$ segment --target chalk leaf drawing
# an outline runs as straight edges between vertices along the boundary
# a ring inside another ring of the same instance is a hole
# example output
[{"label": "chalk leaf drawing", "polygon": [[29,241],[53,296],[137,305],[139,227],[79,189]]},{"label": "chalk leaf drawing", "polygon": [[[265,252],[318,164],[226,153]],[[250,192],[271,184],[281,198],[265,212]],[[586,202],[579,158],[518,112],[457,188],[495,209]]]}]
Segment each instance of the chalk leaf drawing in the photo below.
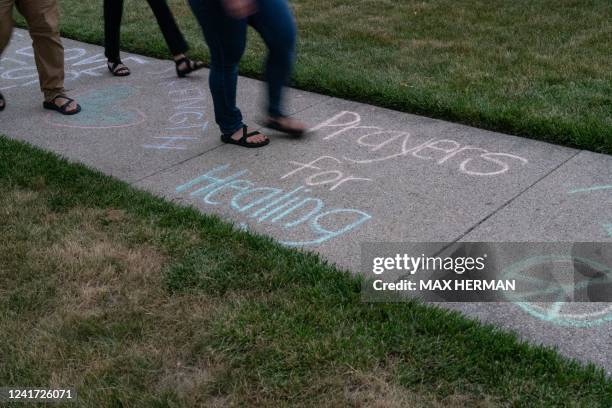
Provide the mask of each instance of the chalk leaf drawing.
[{"label": "chalk leaf drawing", "polygon": [[146,115],[138,109],[130,106],[130,98],[137,94],[137,90],[131,86],[121,85],[115,85],[105,88],[91,90],[79,95],[77,99],[82,108],[81,113],[71,116],[66,116],[49,113],[46,118],[53,126],[88,129],[109,129],[136,126],[144,122]]},{"label": "chalk leaf drawing", "polygon": [[[612,282],[612,271],[609,266],[594,260],[583,257],[557,254],[528,258],[505,269],[502,273],[505,279],[515,279],[523,289],[519,295],[507,295],[509,299],[530,315],[546,322],[565,327],[588,328],[612,322],[612,303],[602,301],[597,299],[597,292],[609,293]],[[565,268],[571,268],[571,275],[560,281],[550,276],[542,277],[533,273],[544,265],[555,265],[554,269],[557,274]],[[567,301],[573,296],[579,296],[585,292],[594,298],[591,302]],[[588,270],[590,276],[582,276],[577,271]],[[549,301],[543,301],[546,297]]]},{"label": "chalk leaf drawing", "polygon": [[599,191],[606,190],[612,190],[612,185],[602,185],[598,186],[594,186],[586,188],[582,188],[571,190],[567,193],[571,194],[589,192]]}]

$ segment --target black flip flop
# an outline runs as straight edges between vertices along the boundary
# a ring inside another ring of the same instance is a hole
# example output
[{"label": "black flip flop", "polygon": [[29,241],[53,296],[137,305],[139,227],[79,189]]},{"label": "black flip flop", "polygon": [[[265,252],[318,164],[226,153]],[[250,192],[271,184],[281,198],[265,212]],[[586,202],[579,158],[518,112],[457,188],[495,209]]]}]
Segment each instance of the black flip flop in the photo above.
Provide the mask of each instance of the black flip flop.
[{"label": "black flip flop", "polygon": [[293,136],[298,137],[302,136],[307,133],[307,129],[300,130],[289,128],[282,125],[276,120],[272,119],[269,119],[265,122],[264,126],[269,129],[274,130]]},{"label": "black flip flop", "polygon": [[[204,63],[200,61],[194,61],[188,58],[189,57],[185,57],[175,61],[176,67],[176,72],[178,77],[183,78],[189,74],[193,72],[201,69],[205,67]],[[187,65],[183,70],[178,67],[183,64]]]},{"label": "black flip flop", "polygon": [[[75,100],[63,95],[58,95],[49,102],[45,101],[43,104],[43,108],[56,111],[64,115],[73,115],[79,113],[81,110],[81,106],[77,103],[75,111],[68,111],[68,106]],[[55,105],[54,101],[59,98],[67,99],[67,102],[61,106]]]},{"label": "black flip flop", "polygon": [[249,148],[257,148],[265,146],[269,143],[269,138],[262,142],[248,142],[247,138],[261,134],[261,133],[256,131],[248,133],[246,124],[243,128],[243,135],[239,140],[235,140],[229,135],[221,135],[221,141],[228,144],[233,144]]},{"label": "black flip flop", "polygon": [[128,67],[124,65],[121,61],[116,62],[112,62],[111,61],[107,62],[107,67],[113,76],[122,77],[130,75],[130,71]]},{"label": "black flip flop", "polygon": [[6,102],[2,94],[0,92],[0,111],[2,111],[4,110],[6,106]]}]

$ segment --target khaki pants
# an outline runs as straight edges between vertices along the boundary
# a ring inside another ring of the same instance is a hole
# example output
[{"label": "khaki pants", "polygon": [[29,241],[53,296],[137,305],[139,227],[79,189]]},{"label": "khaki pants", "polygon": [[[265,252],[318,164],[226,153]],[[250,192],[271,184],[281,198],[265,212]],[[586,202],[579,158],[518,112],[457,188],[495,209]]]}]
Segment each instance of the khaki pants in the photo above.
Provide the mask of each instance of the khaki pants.
[{"label": "khaki pants", "polygon": [[64,51],[59,32],[59,11],[58,0],[0,0],[0,56],[6,47],[10,39],[13,26],[12,12],[14,4],[26,20],[33,43],[34,54],[39,77],[40,85],[46,101],[50,101],[57,96],[64,94]]}]

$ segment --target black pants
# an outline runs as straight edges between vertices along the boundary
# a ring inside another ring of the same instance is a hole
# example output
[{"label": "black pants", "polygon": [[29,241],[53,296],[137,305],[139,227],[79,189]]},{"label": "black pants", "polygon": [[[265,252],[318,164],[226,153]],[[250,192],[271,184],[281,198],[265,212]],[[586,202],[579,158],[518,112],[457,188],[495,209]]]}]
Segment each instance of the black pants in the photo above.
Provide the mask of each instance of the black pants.
[{"label": "black pants", "polygon": [[[188,46],[182,34],[175,21],[170,9],[165,0],[147,0],[156,18],[166,42],[173,56],[187,51]],[[120,41],[120,28],[123,10],[123,0],[104,0],[105,47],[105,55],[109,60],[114,62],[119,61]]]}]

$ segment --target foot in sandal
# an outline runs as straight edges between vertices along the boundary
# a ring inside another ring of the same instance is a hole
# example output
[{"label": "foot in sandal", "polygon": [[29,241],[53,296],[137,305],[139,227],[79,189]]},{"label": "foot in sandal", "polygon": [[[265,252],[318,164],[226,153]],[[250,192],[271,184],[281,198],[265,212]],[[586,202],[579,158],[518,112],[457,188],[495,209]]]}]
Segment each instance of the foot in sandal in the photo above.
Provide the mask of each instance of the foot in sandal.
[{"label": "foot in sandal", "polygon": [[293,118],[284,116],[278,117],[269,117],[266,122],[265,125],[266,128],[279,131],[293,136],[301,136],[305,134],[307,130],[305,125],[301,122]]},{"label": "foot in sandal", "polygon": [[81,105],[77,104],[75,100],[64,95],[58,95],[50,101],[45,101],[43,104],[43,108],[56,111],[64,115],[73,115],[79,113],[81,110]]},{"label": "foot in sandal", "polygon": [[257,148],[265,146],[269,143],[269,139],[264,135],[257,131],[249,132],[247,126],[245,125],[240,129],[232,134],[221,135],[221,140],[225,143],[238,145],[243,147],[252,148]]},{"label": "foot in sandal", "polygon": [[107,66],[110,72],[113,76],[122,77],[130,75],[130,71],[128,67],[121,62],[120,60],[116,61],[110,61],[110,60],[107,62]]},{"label": "foot in sandal", "polygon": [[189,74],[193,72],[201,69],[205,67],[204,63],[200,61],[195,61],[190,59],[186,56],[183,53],[174,57],[176,66],[176,72],[178,77],[183,78]]}]

